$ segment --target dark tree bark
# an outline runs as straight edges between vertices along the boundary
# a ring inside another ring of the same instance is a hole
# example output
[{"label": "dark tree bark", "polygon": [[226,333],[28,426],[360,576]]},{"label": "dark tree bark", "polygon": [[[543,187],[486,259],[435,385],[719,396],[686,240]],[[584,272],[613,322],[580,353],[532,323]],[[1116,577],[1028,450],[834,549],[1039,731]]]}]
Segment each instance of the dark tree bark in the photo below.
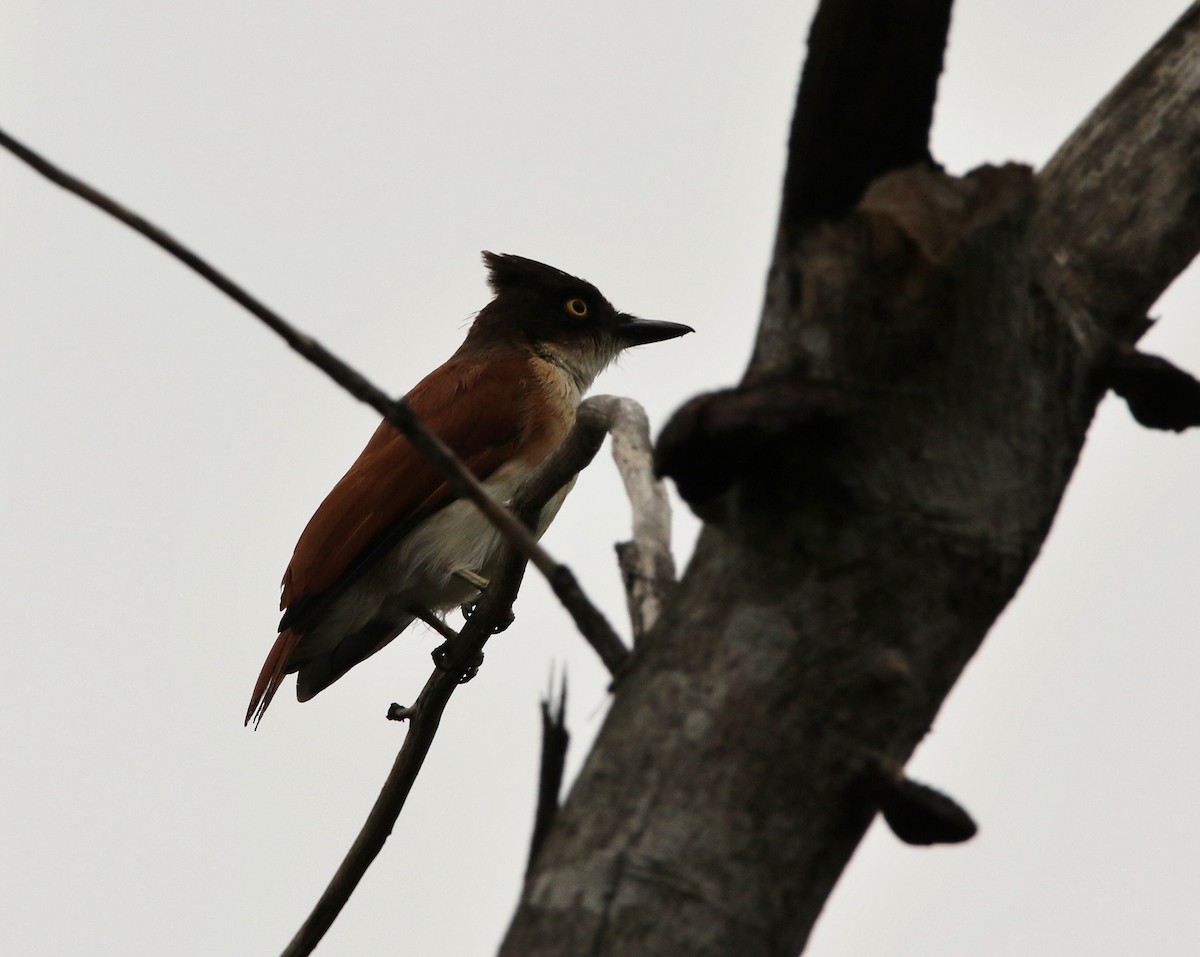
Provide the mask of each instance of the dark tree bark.
[{"label": "dark tree bark", "polygon": [[957,677],[1027,573],[1053,521],[1096,407],[1109,385],[1121,380],[1154,409],[1172,402],[1182,374],[1129,360],[1147,308],[1200,249],[1200,7],[1193,6],[1038,174],[1016,165],[952,178],[935,169],[924,151],[950,5],[918,0],[826,0],[816,18],[796,114],[777,242],[755,354],[739,387],[692,400],[663,432],[658,459],[706,523],[690,567],[619,683],[610,715],[530,873],[502,955],[794,955],[802,950],[825,900],[881,803],[878,781],[908,760]]}]

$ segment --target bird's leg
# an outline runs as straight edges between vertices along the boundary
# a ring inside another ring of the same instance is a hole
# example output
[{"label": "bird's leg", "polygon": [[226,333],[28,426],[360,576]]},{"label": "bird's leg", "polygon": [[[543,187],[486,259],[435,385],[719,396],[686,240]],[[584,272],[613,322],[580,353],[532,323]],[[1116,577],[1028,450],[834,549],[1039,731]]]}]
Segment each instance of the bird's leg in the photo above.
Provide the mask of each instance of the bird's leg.
[{"label": "bird's leg", "polygon": [[483,652],[478,653],[473,660],[463,666],[454,661],[452,641],[447,641],[435,649],[431,654],[435,667],[440,670],[452,673],[459,671],[458,684],[465,684],[476,676],[484,659]]},{"label": "bird's leg", "polygon": [[499,634],[506,630],[512,625],[515,620],[515,615],[510,607],[506,612],[503,618],[494,625],[491,630],[493,634]]},{"label": "bird's leg", "polygon": [[[408,609],[408,613],[429,625],[446,640],[430,654],[437,669],[445,671],[459,670],[453,660],[452,651],[453,643],[459,638],[458,634],[430,610],[421,606],[413,606]],[[483,654],[479,653],[475,659],[463,668],[458,680],[460,684],[469,681],[476,675],[483,660]]]},{"label": "bird's leg", "polygon": [[452,575],[466,582],[482,592],[486,590],[490,584],[489,580],[483,577],[477,573],[467,568],[462,568],[453,570]]},{"label": "bird's leg", "polygon": [[414,606],[407,609],[407,612],[431,627],[449,643],[457,637],[457,633],[431,611],[423,606]]},{"label": "bird's leg", "polygon": [[[491,634],[498,634],[506,630],[511,626],[515,619],[515,617],[510,607],[505,614],[505,617],[494,625],[491,630]],[[469,619],[473,616],[476,606],[475,604],[461,605],[459,611],[463,614],[464,620]]]},{"label": "bird's leg", "polygon": [[[457,569],[452,574],[475,587],[482,593],[490,586],[489,580],[468,569]],[[492,629],[492,634],[497,634],[507,629],[515,621],[511,609],[507,613],[506,618]],[[478,601],[464,604],[459,608],[465,619],[471,618]]]},{"label": "bird's leg", "polygon": [[460,568],[452,572],[452,576],[456,577],[469,584],[480,592],[475,601],[465,603],[460,606],[460,610],[465,620],[470,618],[479,600],[490,584],[489,580],[468,568]]}]

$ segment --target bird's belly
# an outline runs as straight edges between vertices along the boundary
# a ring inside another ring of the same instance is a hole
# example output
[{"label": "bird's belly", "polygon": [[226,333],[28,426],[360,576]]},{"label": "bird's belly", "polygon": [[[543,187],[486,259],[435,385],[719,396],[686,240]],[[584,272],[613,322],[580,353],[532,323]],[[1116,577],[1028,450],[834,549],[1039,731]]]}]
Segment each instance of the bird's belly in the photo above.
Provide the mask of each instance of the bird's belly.
[{"label": "bird's belly", "polygon": [[473,600],[479,590],[454,573],[465,570],[490,579],[502,542],[501,535],[470,501],[459,500],[443,508],[419,525],[383,559],[381,573],[386,578],[385,589],[392,601],[415,605],[437,612],[446,611]]},{"label": "bird's belly", "polygon": [[[412,607],[442,613],[477,600],[480,590],[454,573],[465,570],[490,580],[499,561],[503,537],[470,500],[456,500],[428,517],[369,569],[334,604],[324,624],[332,634],[349,634],[373,621],[393,619],[407,623]],[[531,470],[512,467],[500,470],[484,485],[493,497],[506,504]],[[573,478],[544,508],[535,531],[539,538],[553,519],[574,482]]]},{"label": "bird's belly", "polygon": [[[381,570],[388,580],[389,604],[418,605],[436,612],[444,612],[478,599],[479,590],[455,573],[466,571],[490,580],[496,572],[504,543],[503,537],[473,503],[467,500],[458,500],[440,510],[419,525],[383,559]],[[573,480],[550,500],[540,517],[536,534],[539,539],[557,513],[572,485]],[[525,474],[513,479],[488,482],[487,486],[493,497],[506,504]]]}]

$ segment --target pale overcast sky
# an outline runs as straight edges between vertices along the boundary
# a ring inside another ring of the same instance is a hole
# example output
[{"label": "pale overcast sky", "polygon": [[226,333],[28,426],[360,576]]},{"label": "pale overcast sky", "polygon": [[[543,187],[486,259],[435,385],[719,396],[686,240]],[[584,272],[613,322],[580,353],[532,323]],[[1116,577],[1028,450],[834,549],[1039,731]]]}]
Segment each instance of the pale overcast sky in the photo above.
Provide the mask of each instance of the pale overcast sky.
[{"label": "pale overcast sky", "polygon": [[[256,734],[240,721],[277,620],[278,582],[299,530],[376,425],[375,414],[347,397],[232,303],[132,233],[0,154],[0,422],[3,438],[0,580],[7,623],[0,766],[0,951],[16,955],[274,955],[291,939],[355,835],[400,744],[402,729],[382,719],[390,701],[410,702],[428,675],[433,636],[415,630],[306,706],[296,705],[289,682]],[[621,309],[697,327],[696,336],[630,353],[596,388],[641,399],[656,426],[690,394],[736,381],[750,351],[771,243],[786,134],[813,3],[358,3],[0,0],[0,125],[174,233],[386,388],[402,393],[456,348],[471,314],[487,301],[480,249],[534,256],[593,280]],[[1200,773],[1197,769],[1200,590],[1200,437],[1147,433],[1107,399],[1043,557],[953,694],[910,771],[959,798],[980,822],[980,836],[960,848],[912,850],[876,824],[836,891],[807,952],[815,957],[1193,956],[1200,948]],[[569,667],[573,772],[606,711],[605,674],[532,572],[510,631],[492,642],[481,677],[456,696],[400,826],[318,953],[328,956],[492,954],[517,896],[532,817],[538,747],[538,702],[552,668]],[[1186,5],[1175,2],[958,3],[935,124],[935,153],[954,171],[1012,159],[1039,165]],[[624,628],[624,607],[610,545],[628,534],[628,511],[606,452],[580,482],[545,541]],[[1160,301],[1146,348],[1200,371],[1200,276],[1194,268]],[[676,552],[686,562],[696,525],[680,508]]]}]

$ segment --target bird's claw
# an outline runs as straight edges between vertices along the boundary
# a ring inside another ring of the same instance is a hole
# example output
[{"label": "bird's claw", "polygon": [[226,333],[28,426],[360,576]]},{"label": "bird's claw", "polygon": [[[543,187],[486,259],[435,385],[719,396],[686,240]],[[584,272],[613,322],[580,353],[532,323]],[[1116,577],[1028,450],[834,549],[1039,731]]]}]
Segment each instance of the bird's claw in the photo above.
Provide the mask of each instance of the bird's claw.
[{"label": "bird's claw", "polygon": [[[515,620],[515,616],[510,608],[499,621],[491,627],[490,634],[498,634],[508,629]],[[473,617],[477,608],[477,603],[471,603],[460,606],[460,611],[465,621]]]},{"label": "bird's claw", "polygon": [[515,622],[515,616],[510,607],[505,613],[503,617],[492,627],[492,634],[498,634],[508,629]]},{"label": "bird's claw", "polygon": [[454,661],[452,651],[451,642],[447,641],[435,649],[431,654],[432,659],[436,668],[449,673],[459,671],[458,684],[465,684],[476,676],[484,659],[483,653],[479,652],[469,663],[464,666]]}]

